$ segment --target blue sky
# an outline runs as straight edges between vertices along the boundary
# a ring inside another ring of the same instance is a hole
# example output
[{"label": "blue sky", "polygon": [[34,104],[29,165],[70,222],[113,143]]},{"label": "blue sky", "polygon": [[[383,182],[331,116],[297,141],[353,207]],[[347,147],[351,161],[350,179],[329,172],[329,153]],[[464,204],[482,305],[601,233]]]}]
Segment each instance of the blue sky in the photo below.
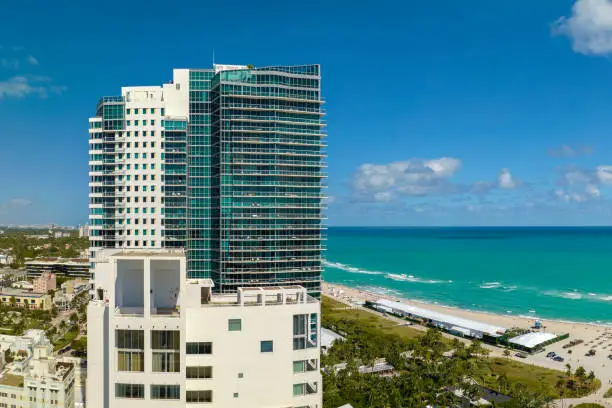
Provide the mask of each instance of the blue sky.
[{"label": "blue sky", "polygon": [[612,59],[612,3],[608,0],[518,0],[502,2],[483,0],[460,2],[454,0],[351,2],[326,1],[294,2],[213,2],[191,1],[108,1],[103,6],[87,7],[80,1],[1,2],[0,40],[0,223],[42,223],[77,224],[87,221],[87,120],[100,96],[118,94],[122,85],[157,85],[170,80],[173,67],[210,67],[214,49],[217,63],[266,65],[321,63],[329,133],[329,225],[612,225]]}]

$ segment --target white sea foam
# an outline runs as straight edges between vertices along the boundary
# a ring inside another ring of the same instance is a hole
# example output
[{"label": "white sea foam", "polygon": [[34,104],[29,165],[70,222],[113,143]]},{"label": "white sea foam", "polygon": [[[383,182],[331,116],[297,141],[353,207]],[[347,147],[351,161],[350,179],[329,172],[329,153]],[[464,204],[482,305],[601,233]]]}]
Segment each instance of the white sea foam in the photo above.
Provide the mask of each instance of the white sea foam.
[{"label": "white sea foam", "polygon": [[354,273],[372,275],[382,275],[385,273],[383,272],[375,271],[371,271],[358,268],[348,265],[337,262],[333,262],[323,261],[324,265],[328,267],[339,269],[349,272]]},{"label": "white sea foam", "polygon": [[447,281],[426,279],[420,278],[413,275],[399,274],[388,273],[379,271],[374,271],[362,269],[349,265],[338,262],[334,262],[324,261],[324,265],[327,267],[343,270],[347,272],[360,274],[373,275],[385,275],[386,278],[398,281],[405,281],[415,283],[435,284],[442,283],[452,283],[452,280]]},{"label": "white sea foam", "polygon": [[480,286],[480,288],[485,289],[495,289],[500,287],[503,285],[499,282],[483,282]]},{"label": "white sea foam", "polygon": [[[404,281],[408,282],[417,283],[434,284],[445,283],[445,281],[425,279],[419,278],[412,275],[400,274],[395,274],[389,273],[385,275],[385,277],[396,281]],[[447,283],[453,283],[450,281],[446,281]]]},{"label": "white sea foam", "polygon": [[576,290],[568,291],[552,290],[541,292],[545,295],[553,297],[562,298],[570,300],[586,300],[593,301],[612,302],[612,295],[608,294],[601,294],[590,292],[587,293]]}]

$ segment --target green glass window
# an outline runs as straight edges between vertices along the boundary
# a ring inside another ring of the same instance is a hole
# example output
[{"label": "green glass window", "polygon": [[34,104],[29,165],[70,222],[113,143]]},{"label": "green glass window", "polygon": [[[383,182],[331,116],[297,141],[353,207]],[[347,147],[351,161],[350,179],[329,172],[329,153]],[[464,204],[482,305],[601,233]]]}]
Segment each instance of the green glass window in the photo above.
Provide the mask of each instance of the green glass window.
[{"label": "green glass window", "polygon": [[241,331],[241,319],[229,319],[228,322],[228,331]]},{"label": "green glass window", "polygon": [[154,114],[155,112],[155,108],[151,108],[150,111],[151,114]]},{"label": "green glass window", "polygon": [[260,344],[260,350],[262,353],[273,352],[273,341],[269,340],[265,341],[261,341]]},{"label": "green glass window", "polygon": [[139,113],[139,109],[137,108],[134,109],[134,114],[138,114]]},{"label": "green glass window", "polygon": [[118,398],[143,399],[144,399],[144,384],[137,384],[115,383],[115,396]]},{"label": "green glass window", "polygon": [[302,361],[294,361],[293,364],[293,372],[296,373],[301,373],[306,371],[306,361],[304,360],[300,360]]},{"label": "green glass window", "polygon": [[180,400],[180,385],[151,385],[151,399],[163,399]]}]

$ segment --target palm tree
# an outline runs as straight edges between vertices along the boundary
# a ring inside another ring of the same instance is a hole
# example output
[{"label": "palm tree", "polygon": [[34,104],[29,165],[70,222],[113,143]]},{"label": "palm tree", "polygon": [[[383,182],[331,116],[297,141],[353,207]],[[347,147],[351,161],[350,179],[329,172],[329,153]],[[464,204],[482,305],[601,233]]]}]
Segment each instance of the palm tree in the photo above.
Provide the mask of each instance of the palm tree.
[{"label": "palm tree", "polygon": [[511,354],[511,350],[507,348],[505,350],[504,348],[503,354],[508,360]]},{"label": "palm tree", "polygon": [[571,375],[571,366],[568,362],[565,366],[567,370],[566,373],[567,377],[570,377]]}]

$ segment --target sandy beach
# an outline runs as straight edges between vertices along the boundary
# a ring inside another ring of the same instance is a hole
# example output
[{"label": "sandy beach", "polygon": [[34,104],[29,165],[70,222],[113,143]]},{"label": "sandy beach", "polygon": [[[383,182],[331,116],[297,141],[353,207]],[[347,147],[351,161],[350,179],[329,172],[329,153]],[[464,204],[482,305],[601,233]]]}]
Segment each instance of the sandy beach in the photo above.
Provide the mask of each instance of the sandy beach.
[{"label": "sandy beach", "polygon": [[[564,358],[565,362],[557,362],[547,358],[545,353],[539,353],[529,356],[525,359],[513,358],[523,362],[564,371],[569,363],[573,369],[583,365],[587,372],[593,370],[602,383],[602,388],[589,400],[598,402],[608,406],[612,406],[603,400],[602,394],[612,386],[612,360],[607,357],[612,354],[612,327],[541,319],[536,317],[507,316],[488,313],[471,311],[385,295],[325,282],[322,287],[324,294],[349,303],[356,301],[375,301],[379,299],[389,299],[464,318],[510,328],[516,327],[528,329],[534,325],[536,318],[542,322],[542,331],[551,332],[558,334],[569,334],[570,338],[546,347],[546,352],[553,351]],[[583,343],[564,350],[563,345],[580,338]],[[491,347],[492,354],[502,356],[502,348]],[[591,349],[597,351],[595,355],[589,357],[585,355]]]}]

